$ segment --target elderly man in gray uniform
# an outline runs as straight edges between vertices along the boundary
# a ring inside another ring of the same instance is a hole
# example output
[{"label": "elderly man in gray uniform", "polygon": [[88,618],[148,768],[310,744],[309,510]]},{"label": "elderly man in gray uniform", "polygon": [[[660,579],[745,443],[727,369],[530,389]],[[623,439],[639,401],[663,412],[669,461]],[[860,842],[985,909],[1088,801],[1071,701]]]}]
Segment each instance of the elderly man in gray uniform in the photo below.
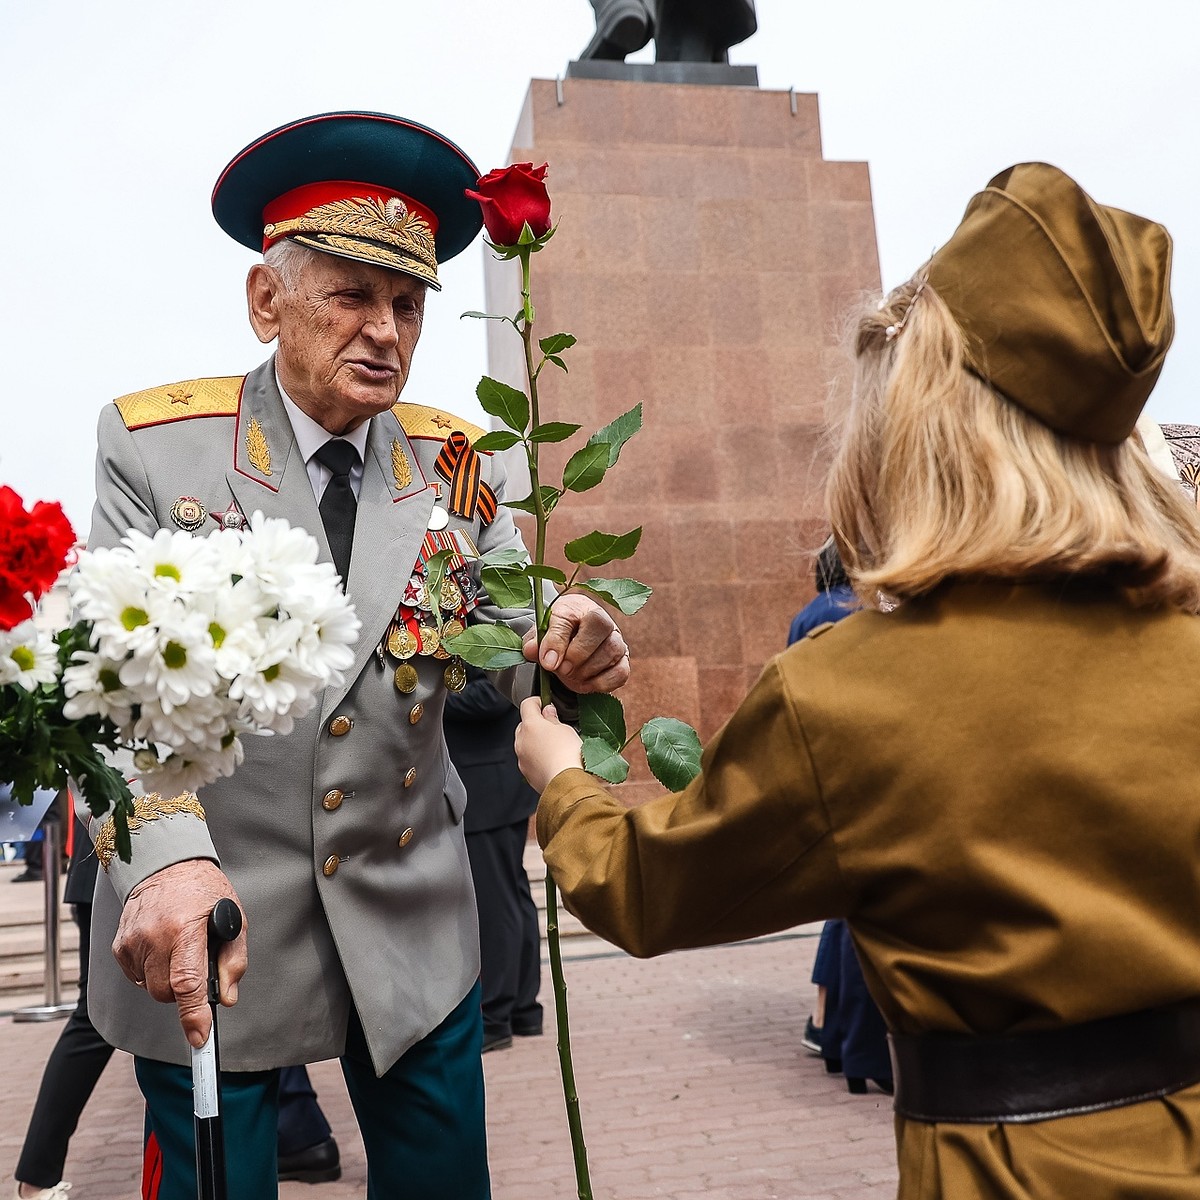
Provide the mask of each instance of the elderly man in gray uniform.
[{"label": "elderly man in gray uniform", "polygon": [[[139,798],[130,864],[113,856],[111,825],[92,824],[102,866],[93,918],[96,943],[114,939],[115,958],[97,953],[90,996],[93,1021],[110,1042],[132,1052],[147,1105],[145,1198],[191,1200],[195,1195],[188,1044],[202,1044],[210,1027],[204,984],[205,921],[218,898],[232,896],[243,908],[247,930],[220,958],[221,1023],[222,1099],[231,1200],[264,1200],[277,1194],[274,1102],[279,1067],[339,1056],[364,1140],[372,1200],[483,1200],[489,1193],[483,1113],[478,935],[462,822],[466,795],[448,760],[441,727],[445,692],[463,686],[466,672],[439,644],[433,606],[447,622],[502,621],[528,634],[532,614],[493,607],[464,558],[434,597],[423,586],[424,562],[440,549],[485,551],[521,544],[503,499],[503,469],[470,445],[482,431],[436,408],[398,402],[421,328],[426,291],[438,287],[436,265],[470,245],[481,224],[478,206],[462,195],[479,173],[459,148],[421,125],[373,113],[334,113],[301,120],[265,135],[234,158],[217,183],[212,206],[221,227],[265,256],[246,281],[250,321],[261,342],[278,342],[273,358],[246,376],[177,383],[120,398],[99,419],[98,496],[89,544],[111,546],[130,529],[182,528],[197,533],[240,524],[256,510],[304,526],[338,568],[363,624],[354,666],[289,736],[250,740],[240,771],[192,796]],[[571,692],[612,691],[629,677],[626,644],[605,610],[581,597],[564,597],[540,649],[540,660]],[[528,640],[525,665],[493,677],[516,701],[533,693],[535,646]]]}]

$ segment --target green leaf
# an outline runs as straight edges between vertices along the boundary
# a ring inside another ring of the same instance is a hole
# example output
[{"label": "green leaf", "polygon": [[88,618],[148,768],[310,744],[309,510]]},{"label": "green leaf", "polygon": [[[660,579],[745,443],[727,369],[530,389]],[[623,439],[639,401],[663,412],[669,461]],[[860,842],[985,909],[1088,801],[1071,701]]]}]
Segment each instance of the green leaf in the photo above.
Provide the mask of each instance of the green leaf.
[{"label": "green leaf", "polygon": [[[547,516],[553,511],[562,493],[550,485],[541,485],[542,503]],[[503,503],[508,507],[531,514],[536,514],[532,493],[521,500],[507,500]]]},{"label": "green leaf", "polygon": [[449,550],[441,550],[426,561],[427,570],[425,586],[427,595],[435,598],[440,590],[445,574],[447,563],[453,552]]},{"label": "green leaf", "polygon": [[625,782],[629,771],[629,763],[606,742],[598,738],[584,738],[582,744],[582,755],[585,769],[602,780],[613,784]]},{"label": "green leaf", "polygon": [[617,462],[621,448],[642,426],[642,405],[639,401],[631,410],[623,414],[594,434],[589,438],[588,445],[604,445],[608,450],[608,459],[607,466],[611,469]]},{"label": "green leaf", "polygon": [[589,443],[571,456],[564,469],[563,480],[564,489],[576,492],[587,491],[599,484],[603,478],[609,463],[609,450],[606,445]]},{"label": "green leaf", "polygon": [[526,565],[529,560],[528,552],[524,548],[518,547],[507,547],[492,550],[481,556],[478,560],[481,565],[495,567],[508,567],[516,565]]},{"label": "green leaf", "polygon": [[563,441],[570,437],[580,429],[581,425],[561,422],[548,422],[537,425],[530,435],[530,441],[536,443],[554,443]]},{"label": "green leaf", "polygon": [[526,569],[526,573],[532,578],[548,580],[556,583],[565,584],[567,578],[565,572],[557,568],[545,565],[533,564]]},{"label": "green leaf", "polygon": [[576,586],[595,595],[600,599],[616,606],[623,614],[630,615],[639,611],[645,604],[652,594],[653,589],[646,585],[628,578],[594,579],[579,582]]},{"label": "green leaf", "polygon": [[519,434],[506,430],[496,430],[484,434],[472,444],[477,451],[504,451],[519,443],[523,440]]},{"label": "green leaf", "polygon": [[521,608],[526,609],[532,607],[532,584],[524,569],[508,569],[492,567],[484,567],[481,572],[481,582],[491,602],[501,608]]},{"label": "green leaf", "polygon": [[672,792],[682,791],[700,771],[702,747],[696,731],[685,723],[673,718],[657,717],[649,721],[642,727],[641,736],[651,771],[660,782]]},{"label": "green leaf", "polygon": [[448,650],[472,665],[489,670],[499,670],[525,663],[522,637],[507,626],[494,624],[473,624],[462,633],[448,639],[443,643]]},{"label": "green leaf", "polygon": [[468,318],[503,321],[513,324],[513,319],[504,314],[494,314],[473,310],[469,310],[460,314],[460,319]]},{"label": "green leaf", "polygon": [[582,737],[600,739],[616,751],[620,751],[627,740],[627,734],[623,708],[619,699],[611,694],[580,694],[577,701],[580,721],[580,732]]},{"label": "green leaf", "polygon": [[577,339],[569,333],[555,333],[539,340],[539,347],[545,356],[557,355],[576,344]]},{"label": "green leaf", "polygon": [[569,373],[567,365],[562,358],[556,355],[546,355],[546,361],[552,363],[560,368],[565,373]]},{"label": "green leaf", "polygon": [[488,414],[500,418],[508,428],[523,434],[529,421],[530,410],[528,397],[521,391],[497,380],[484,376],[477,387],[476,394],[482,408]]},{"label": "green leaf", "polygon": [[581,538],[570,541],[564,546],[564,553],[568,561],[582,565],[597,566],[631,557],[637,549],[642,533],[642,526],[620,535],[594,531]]}]

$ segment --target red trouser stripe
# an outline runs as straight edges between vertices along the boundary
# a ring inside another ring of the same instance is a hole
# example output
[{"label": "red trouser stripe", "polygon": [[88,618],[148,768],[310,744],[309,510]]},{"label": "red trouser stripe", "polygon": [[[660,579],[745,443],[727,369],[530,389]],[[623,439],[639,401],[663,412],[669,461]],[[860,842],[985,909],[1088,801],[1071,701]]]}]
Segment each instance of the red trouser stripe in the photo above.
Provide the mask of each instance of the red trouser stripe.
[{"label": "red trouser stripe", "polygon": [[157,1200],[162,1181],[163,1167],[162,1153],[155,1134],[151,1132],[145,1142],[144,1151],[141,1195],[143,1200]]}]

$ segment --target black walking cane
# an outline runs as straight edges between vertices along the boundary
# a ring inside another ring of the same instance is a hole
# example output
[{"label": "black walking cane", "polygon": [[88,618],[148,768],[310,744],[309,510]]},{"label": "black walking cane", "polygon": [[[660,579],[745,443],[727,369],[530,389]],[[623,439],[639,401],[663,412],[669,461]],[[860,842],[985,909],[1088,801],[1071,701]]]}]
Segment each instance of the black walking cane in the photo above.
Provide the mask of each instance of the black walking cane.
[{"label": "black walking cane", "polygon": [[191,1049],[198,1200],[227,1200],[227,1186],[223,1134],[219,1104],[219,1073],[220,1069],[217,1028],[217,1012],[219,1005],[219,981],[217,961],[221,945],[232,941],[241,933],[242,913],[232,900],[224,898],[217,902],[209,918],[207,930],[207,996],[212,1015],[212,1025],[209,1037],[203,1046]]}]

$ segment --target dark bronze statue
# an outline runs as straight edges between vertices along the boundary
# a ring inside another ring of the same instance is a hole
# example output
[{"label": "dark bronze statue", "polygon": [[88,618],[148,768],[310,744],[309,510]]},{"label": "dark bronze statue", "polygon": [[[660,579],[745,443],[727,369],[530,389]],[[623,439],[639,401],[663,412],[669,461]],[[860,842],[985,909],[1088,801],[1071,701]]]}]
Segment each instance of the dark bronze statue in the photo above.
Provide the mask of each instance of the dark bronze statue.
[{"label": "dark bronze statue", "polygon": [[728,48],[752,36],[757,27],[753,0],[589,0],[596,14],[597,31],[580,58],[623,61],[627,55],[644,47],[652,36],[656,41],[656,62],[728,63]]}]

